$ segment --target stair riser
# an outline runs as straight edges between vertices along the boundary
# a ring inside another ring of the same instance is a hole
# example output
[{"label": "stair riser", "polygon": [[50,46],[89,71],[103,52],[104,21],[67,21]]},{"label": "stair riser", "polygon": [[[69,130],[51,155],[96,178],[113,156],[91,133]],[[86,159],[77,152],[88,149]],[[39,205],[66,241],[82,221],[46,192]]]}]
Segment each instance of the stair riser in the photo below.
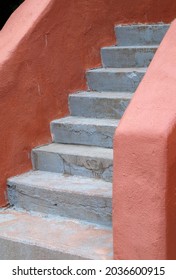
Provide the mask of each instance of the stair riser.
[{"label": "stair riser", "polygon": [[46,171],[59,173],[71,175],[83,176],[93,178],[98,178],[111,182],[112,180],[112,164],[113,164],[112,160],[108,159],[98,158],[92,158],[88,155],[85,157],[86,156],[69,155],[53,153],[49,152],[38,151],[33,150],[32,155],[33,168],[36,170]]},{"label": "stair riser", "polygon": [[162,25],[155,25],[151,26],[145,25],[141,25],[121,26],[117,26],[115,29],[117,41],[118,45],[128,46],[135,45],[159,45],[162,40],[169,27],[169,25],[164,25],[160,24]]},{"label": "stair riser", "polygon": [[95,224],[72,219],[68,219],[51,215],[50,216],[33,213],[35,212],[29,213],[20,210],[16,211],[11,209],[0,212],[0,260],[7,260],[9,259],[16,260],[22,259],[27,260],[50,260],[54,259],[58,260],[85,259],[112,259],[112,233],[110,227],[99,226]]},{"label": "stair riser", "polygon": [[122,68],[135,67],[147,67],[150,63],[156,51],[156,48],[150,49],[152,48],[144,49],[146,48],[134,49],[117,49],[105,48],[107,49],[102,49],[101,53],[102,55],[102,60],[104,67],[109,67],[113,68],[118,67]]},{"label": "stair riser", "polygon": [[134,92],[137,88],[144,75],[144,73],[143,73],[135,71],[134,72],[130,72],[124,73],[123,72],[119,73],[109,72],[110,73],[104,72],[88,72],[87,74],[87,78],[89,89],[95,91],[109,91],[130,92]]},{"label": "stair riser", "polygon": [[111,96],[109,99],[105,98],[92,98],[76,96],[75,95],[69,97],[69,102],[70,112],[72,116],[77,116],[97,118],[109,118],[120,119],[130,102],[130,99],[120,98],[122,99],[111,99]]},{"label": "stair riser", "polygon": [[[9,203],[17,208],[21,208],[28,211],[34,211],[49,214],[57,215],[71,218],[84,220],[84,221],[96,223],[108,226],[111,226],[112,212],[112,201],[111,197],[106,197],[92,196],[80,194],[74,194],[69,192],[65,192],[51,191],[47,189],[43,189],[26,185],[18,185],[8,184],[8,193]],[[85,186],[80,185],[81,188]]]},{"label": "stair riser", "polygon": [[57,143],[76,144],[104,147],[108,148],[112,148],[113,142],[113,138],[115,131],[116,127],[108,126],[107,127],[103,126],[88,125],[82,124],[84,125],[62,124],[58,124],[52,123],[51,125],[51,129],[53,140],[53,142]]}]

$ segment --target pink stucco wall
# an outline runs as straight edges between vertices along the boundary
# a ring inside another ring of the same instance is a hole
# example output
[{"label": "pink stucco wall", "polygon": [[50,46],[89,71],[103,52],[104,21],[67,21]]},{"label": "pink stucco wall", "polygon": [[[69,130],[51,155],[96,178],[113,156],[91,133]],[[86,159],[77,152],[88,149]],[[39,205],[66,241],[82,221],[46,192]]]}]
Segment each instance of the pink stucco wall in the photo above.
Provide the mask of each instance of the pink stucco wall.
[{"label": "pink stucco wall", "polygon": [[116,0],[77,0],[73,1],[67,0],[26,0],[10,18],[0,33],[0,129],[1,133],[0,142],[1,151],[0,170],[0,206],[6,205],[6,178],[26,171],[31,168],[30,154],[32,147],[51,141],[49,128],[49,124],[52,119],[66,115],[68,111],[67,99],[68,94],[77,90],[86,89],[85,70],[100,64],[100,47],[115,44],[114,27],[115,23],[149,22],[157,22],[161,21],[170,22],[174,17],[176,2],[172,0],[165,1],[147,0],[135,0],[131,6],[131,0],[126,1]]},{"label": "pink stucco wall", "polygon": [[115,259],[176,259],[176,169],[176,35],[176,21],[174,21],[159,48],[143,80],[137,90],[131,103],[125,113],[119,126],[116,131],[114,143],[114,174],[113,197],[114,249],[114,255]]}]

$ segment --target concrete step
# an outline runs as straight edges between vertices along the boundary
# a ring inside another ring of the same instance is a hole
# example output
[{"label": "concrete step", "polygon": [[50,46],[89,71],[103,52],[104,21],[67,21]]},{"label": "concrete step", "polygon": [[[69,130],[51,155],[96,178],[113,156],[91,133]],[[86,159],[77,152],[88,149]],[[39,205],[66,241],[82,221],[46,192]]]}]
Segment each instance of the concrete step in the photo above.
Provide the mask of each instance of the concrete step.
[{"label": "concrete step", "polygon": [[28,211],[34,211],[48,214],[57,215],[70,218],[79,219],[89,222],[111,226],[112,222],[112,184],[99,179],[80,177],[82,176],[67,176],[60,174],[41,171],[33,171],[9,179],[7,183],[8,185],[8,196],[10,204]]},{"label": "concrete step", "polygon": [[130,92],[134,92],[138,86],[144,75],[146,71],[146,68],[99,68],[97,69],[93,69],[88,71],[87,74],[87,79],[88,85],[90,90],[95,91],[109,91]]},{"label": "concrete step", "polygon": [[71,175],[83,176],[93,178],[101,179],[112,182],[113,149],[90,146],[77,145],[61,144],[50,144],[37,148],[33,149],[32,154],[33,169],[37,170],[46,171],[59,173]]},{"label": "concrete step", "polygon": [[170,25],[168,24],[155,24],[151,25],[145,24],[139,24],[135,25],[119,25],[115,27],[115,31],[118,45],[130,46],[133,45],[159,45],[162,40]]},{"label": "concrete step", "polygon": [[0,211],[0,259],[3,260],[50,260],[77,260],[86,259],[99,260],[112,259],[112,232],[111,228],[83,222],[77,220],[61,218],[62,217],[50,216],[46,217],[39,215],[17,211],[9,209],[7,210]]},{"label": "concrete step", "polygon": [[126,46],[121,47],[113,46],[111,47],[105,47],[101,49],[101,53],[102,61],[104,67],[112,67],[110,68],[117,67],[147,67],[150,63],[158,47],[159,46],[130,46],[126,47]]},{"label": "concrete step", "polygon": [[71,116],[56,120],[51,122],[51,130],[53,142],[57,143],[72,144],[77,144],[95,146],[110,148],[112,148],[113,144],[113,137],[118,124],[120,120],[110,119],[100,119],[90,118],[74,117]]},{"label": "concrete step", "polygon": [[128,92],[78,92],[80,93],[71,94],[69,97],[69,104],[70,112],[72,116],[77,116],[89,118],[97,118],[120,119],[131,100],[132,96],[132,94]]}]

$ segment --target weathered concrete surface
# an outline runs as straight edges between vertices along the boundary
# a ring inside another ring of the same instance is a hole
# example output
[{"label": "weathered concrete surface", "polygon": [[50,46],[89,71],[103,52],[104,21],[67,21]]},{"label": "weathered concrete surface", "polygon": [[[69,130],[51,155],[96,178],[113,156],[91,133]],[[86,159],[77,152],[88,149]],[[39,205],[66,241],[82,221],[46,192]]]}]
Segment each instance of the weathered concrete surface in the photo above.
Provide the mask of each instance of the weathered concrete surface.
[{"label": "weathered concrete surface", "polygon": [[80,92],[75,94],[71,94],[69,97],[69,106],[71,115],[76,116],[81,116],[90,118],[113,118],[117,119],[121,118],[124,112],[132,98],[132,94],[128,92]]},{"label": "weathered concrete surface", "polygon": [[96,119],[92,118],[72,117],[66,117],[61,119],[52,121],[51,126],[51,130],[53,142],[57,143],[72,144],[76,144],[96,146],[110,148],[112,148],[113,142],[113,138],[115,130],[118,124],[119,120],[111,119]]},{"label": "weathered concrete surface", "polygon": [[98,226],[94,224],[80,222],[76,220],[67,219],[53,216],[45,217],[29,214],[22,212],[10,210],[0,211],[0,260],[10,260],[8,259],[16,260],[20,259],[27,260],[34,259],[45,260],[50,260],[54,259],[58,260],[83,259],[112,259],[112,232],[111,228]]},{"label": "weathered concrete surface", "polygon": [[104,67],[147,67],[150,63],[158,47],[159,46],[126,46],[121,47],[114,46],[110,47],[105,47],[101,49],[101,53],[102,61]]},{"label": "weathered concrete surface", "polygon": [[88,71],[87,74],[87,79],[88,85],[90,90],[101,91],[111,91],[130,92],[134,92],[138,86],[144,75],[146,71],[146,68],[99,68],[97,69],[93,69]]},{"label": "weathered concrete surface", "polygon": [[[158,1],[154,0],[133,1],[129,0],[113,0],[109,1],[105,0],[97,1],[77,0],[73,1],[67,0],[25,0],[23,4],[10,18],[1,32],[0,39],[0,62],[1,66],[0,75],[0,110],[1,114],[0,119],[0,130],[3,137],[0,138],[1,154],[0,168],[1,172],[0,181],[0,205],[4,205],[7,202],[5,198],[6,179],[11,176],[30,170],[31,166],[30,161],[29,154],[34,146],[49,142],[50,136],[48,128],[51,120],[57,118],[65,116],[68,112],[67,100],[68,94],[77,90],[86,90],[85,70],[89,68],[97,67],[101,64],[100,55],[100,48],[104,46],[115,44],[115,38],[113,28],[114,24],[119,23],[130,24],[136,22],[170,22],[175,18],[176,4],[176,0],[162,0]],[[47,11],[40,13],[42,6],[45,7],[48,2]]]},{"label": "weathered concrete surface", "polygon": [[148,45],[156,45],[160,44],[170,25],[168,24],[154,24],[150,25],[144,24],[140,24],[136,25],[119,25],[115,27],[116,37],[117,37],[118,45],[128,46],[135,45],[139,45],[143,46]]},{"label": "weathered concrete surface", "polygon": [[79,219],[99,224],[104,224],[110,226],[112,222],[112,184],[101,180],[74,176],[68,176],[54,173],[39,171],[31,172],[15,177],[8,179],[8,198],[11,205],[15,205],[15,207],[30,211],[30,210],[40,212]]},{"label": "weathered concrete surface", "polygon": [[112,181],[113,150],[112,149],[90,146],[75,145],[63,144],[52,144],[48,145],[33,149],[32,154],[33,167],[37,170],[47,171],[66,174],[71,175],[86,176],[84,177],[99,178],[103,179],[106,181]]}]

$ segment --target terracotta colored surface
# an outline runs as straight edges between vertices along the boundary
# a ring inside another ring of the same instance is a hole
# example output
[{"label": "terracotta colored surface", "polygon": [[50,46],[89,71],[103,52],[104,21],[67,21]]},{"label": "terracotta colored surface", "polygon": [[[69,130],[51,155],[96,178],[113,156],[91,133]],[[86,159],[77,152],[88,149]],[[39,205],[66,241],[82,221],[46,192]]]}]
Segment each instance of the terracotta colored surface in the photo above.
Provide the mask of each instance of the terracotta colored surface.
[{"label": "terracotta colored surface", "polygon": [[114,253],[115,259],[176,259],[176,170],[176,67],[176,39],[175,35],[176,29],[176,21],[174,21],[156,54],[150,66],[144,79],[140,85],[117,130],[115,135],[114,162],[114,178],[113,201],[114,242],[115,248]]},{"label": "terracotta colored surface", "polygon": [[111,228],[107,227],[99,226],[95,224],[88,223],[81,221],[79,224],[78,220],[70,219],[49,215],[49,217],[39,215],[35,215],[35,213],[18,212],[11,210],[0,211],[0,260],[15,260],[20,259],[24,260],[37,259],[42,259],[71,260],[85,259],[104,260],[112,260],[112,233]]},{"label": "terracotta colored surface", "polygon": [[175,16],[174,12],[176,7],[176,2],[172,0],[164,1],[149,0],[143,1],[139,0],[133,1],[133,5],[131,5],[131,0],[126,1],[116,0],[78,0],[74,1],[66,0],[26,0],[11,17],[0,33],[0,129],[1,133],[0,142],[1,151],[0,172],[0,205],[6,205],[5,190],[6,178],[31,169],[30,154],[32,147],[51,141],[49,129],[49,124],[52,119],[68,114],[67,99],[69,93],[77,90],[86,89],[85,72],[87,68],[94,67],[100,64],[100,47],[113,44],[115,43],[114,32],[114,23],[148,22],[160,22],[158,21],[170,22]]}]

